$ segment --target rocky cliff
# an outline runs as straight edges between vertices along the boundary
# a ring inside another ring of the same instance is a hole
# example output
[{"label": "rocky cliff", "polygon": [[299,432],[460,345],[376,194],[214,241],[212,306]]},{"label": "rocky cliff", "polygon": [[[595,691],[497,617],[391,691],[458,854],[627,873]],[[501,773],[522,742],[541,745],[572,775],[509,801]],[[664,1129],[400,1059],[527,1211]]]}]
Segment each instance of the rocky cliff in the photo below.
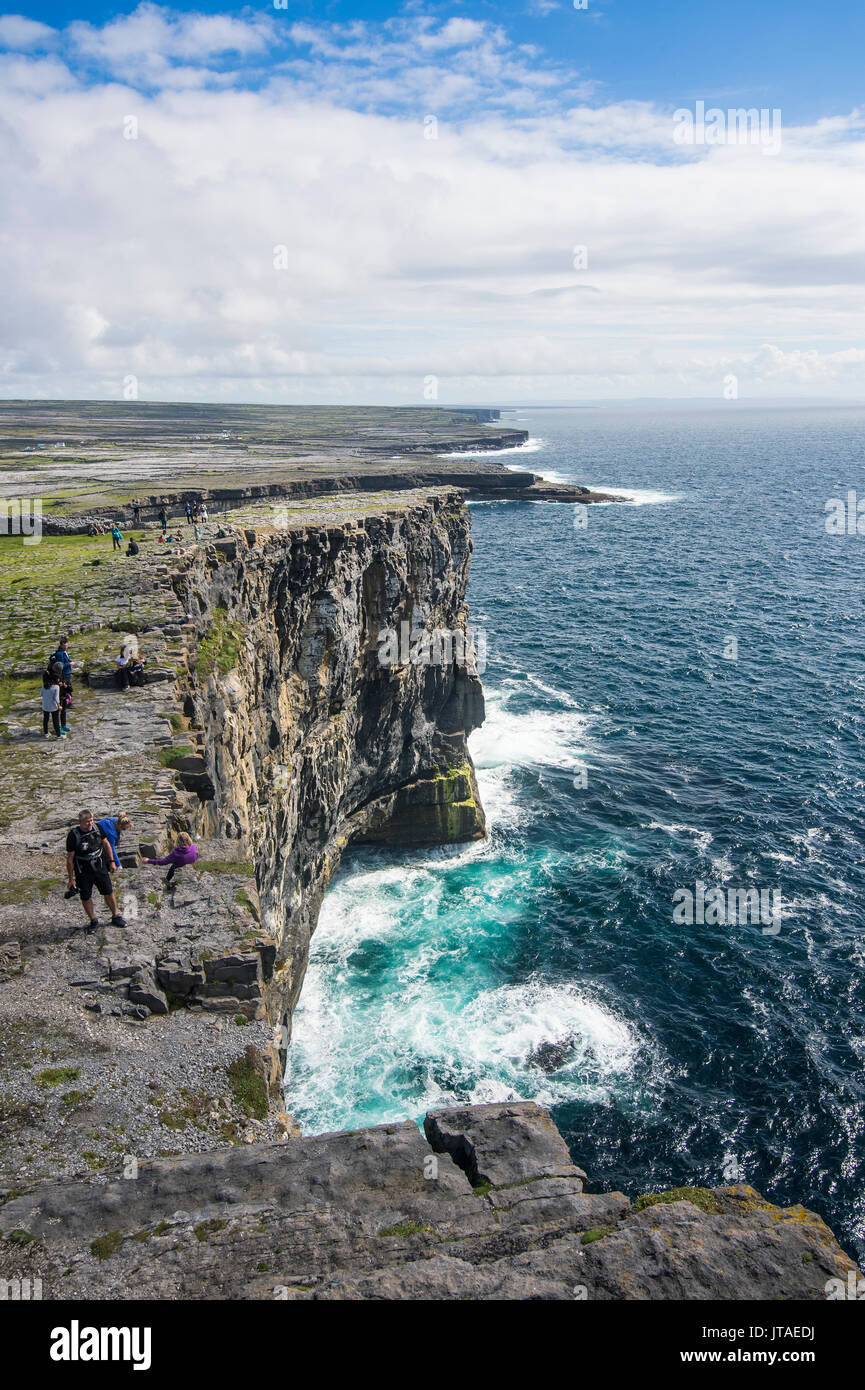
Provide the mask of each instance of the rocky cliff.
[{"label": "rocky cliff", "polygon": [[[212,797],[203,803],[199,819],[208,835],[245,843],[256,865],[264,928],[277,944],[276,962],[267,997],[269,1017],[287,1028],[304,979],[309,943],[323,895],[348,843],[380,841],[407,846],[437,844],[483,837],[486,827],[465,737],[483,720],[483,697],[464,604],[471,548],[469,517],[458,492],[408,495],[399,506],[347,520],[275,530],[250,528],[200,551],[177,585],[201,638],[187,698],[186,712],[203,733],[200,777]],[[434,640],[425,654],[417,644],[423,633]]]},{"label": "rocky cliff", "polygon": [[19,1234],[5,1262],[7,1277],[41,1278],[50,1297],[113,1299],[520,1299],[587,1301],[667,1299],[822,1300],[841,1297],[859,1273],[820,1218],[800,1207],[778,1209],[749,1187],[674,1190],[630,1199],[621,1193],[591,1193],[548,1114],[533,1103],[465,1107],[428,1113],[422,1134],[413,1121],[269,1145],[257,1144],[140,1165],[135,1179],[54,1183],[10,1200],[0,1211],[0,1231]]},{"label": "rocky cliff", "polygon": [[[55,748],[40,741],[27,682],[39,669],[39,649],[14,649],[24,674],[9,681],[0,758],[7,804],[27,811],[5,827],[0,859],[4,890],[0,951],[0,1242],[4,1277],[42,1278],[45,1298],[272,1298],[824,1299],[859,1274],[820,1219],[800,1207],[779,1210],[746,1187],[642,1194],[592,1193],[547,1113],[527,1102],[429,1113],[423,1135],[413,1122],[303,1139],[281,1110],[279,1075],[321,898],[347,844],[366,841],[421,845],[480,837],[485,826],[465,737],[483,718],[483,701],[465,608],[471,530],[460,494],[448,489],[300,505],[276,529],[252,512],[235,518],[232,530],[170,560],[153,544],[136,565],[106,560],[98,584],[83,585],[75,616],[88,668],[76,687],[74,739]],[[81,801],[133,813],[138,843],[122,847],[121,902],[129,925],[77,932],[58,892],[63,836]],[[193,877],[173,892],[140,860],[184,829],[192,830],[203,853]],[[119,698],[105,668],[110,647],[126,629],[138,634],[156,680]],[[61,594],[77,544],[62,541],[39,551],[43,588],[52,553]],[[34,627],[35,597],[27,591],[8,603]],[[24,556],[20,583],[26,591],[32,563]]]}]

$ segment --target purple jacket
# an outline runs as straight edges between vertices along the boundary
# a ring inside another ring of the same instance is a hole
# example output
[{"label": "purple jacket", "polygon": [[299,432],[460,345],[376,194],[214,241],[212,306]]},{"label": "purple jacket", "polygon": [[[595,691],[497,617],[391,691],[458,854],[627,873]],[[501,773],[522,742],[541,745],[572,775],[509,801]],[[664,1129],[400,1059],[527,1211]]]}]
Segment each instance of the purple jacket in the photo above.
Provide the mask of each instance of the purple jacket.
[{"label": "purple jacket", "polygon": [[198,851],[195,845],[177,847],[167,855],[160,858],[149,858],[146,862],[157,865],[173,865],[179,867],[194,863],[198,858]]}]

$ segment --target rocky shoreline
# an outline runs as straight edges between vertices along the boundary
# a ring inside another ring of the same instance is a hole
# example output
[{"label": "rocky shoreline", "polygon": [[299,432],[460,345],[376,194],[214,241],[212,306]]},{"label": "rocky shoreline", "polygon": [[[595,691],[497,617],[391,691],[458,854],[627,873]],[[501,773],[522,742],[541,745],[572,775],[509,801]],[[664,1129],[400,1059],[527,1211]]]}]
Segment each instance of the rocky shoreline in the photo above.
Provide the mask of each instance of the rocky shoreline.
[{"label": "rocky shoreline", "polygon": [[[252,498],[180,556],[148,543],[133,563],[78,535],[49,537],[23,558],[3,609],[4,694],[0,777],[9,814],[0,855],[4,895],[0,947],[0,1238],[9,1275],[42,1278],[45,1298],[272,1298],[825,1299],[827,1281],[858,1273],[822,1221],[802,1208],[778,1209],[748,1188],[679,1189],[663,1194],[592,1193],[546,1112],[531,1103],[469,1107],[427,1115],[424,1137],[412,1122],[305,1138],[284,1108],[281,1075],[321,899],[348,843],[427,845],[480,838],[486,829],[466,739],[483,718],[483,695],[466,624],[471,519],[460,490],[447,488],[293,499],[276,527],[268,500]],[[80,803],[134,817],[134,841],[122,847],[121,905],[129,927],[78,931],[79,904],[62,901],[62,842]],[[45,604],[45,622],[56,625],[59,597],[72,591],[73,646],[83,654],[70,741],[44,744],[35,726],[32,681],[42,659],[39,606],[56,552],[58,583]],[[381,665],[378,636],[405,623],[460,634],[465,640],[440,663]],[[173,892],[142,859],[169,845],[186,829],[202,851],[197,869]],[[112,646],[124,632],[134,633],[148,656],[149,684],[120,694],[110,681]]]}]

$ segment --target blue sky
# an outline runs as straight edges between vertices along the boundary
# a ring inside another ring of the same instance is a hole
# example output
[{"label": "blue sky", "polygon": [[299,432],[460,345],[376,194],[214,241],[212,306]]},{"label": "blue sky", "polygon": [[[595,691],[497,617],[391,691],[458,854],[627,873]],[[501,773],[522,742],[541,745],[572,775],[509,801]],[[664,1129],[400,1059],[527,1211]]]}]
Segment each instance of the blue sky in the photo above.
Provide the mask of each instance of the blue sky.
[{"label": "blue sky", "polygon": [[[831,6],[811,0],[726,0],[716,4],[684,0],[589,0],[586,11],[575,11],[571,0],[498,0],[494,3],[442,4],[415,7],[418,11],[439,17],[459,14],[502,25],[520,41],[533,44],[567,60],[601,87],[609,100],[638,99],[679,104],[690,97],[703,97],[711,104],[780,105],[795,122],[841,113],[865,100],[865,4],[860,0],[832,0]],[[403,7],[374,0],[359,5],[352,0],[289,0],[287,9],[278,13],[278,20],[341,23],[354,20],[385,21]],[[16,12],[55,27],[83,18],[98,26],[135,9],[135,4],[82,4],[75,0],[15,5]],[[237,16],[273,11],[273,5],[223,6],[183,3],[172,5],[174,11]]]},{"label": "blue sky", "polygon": [[[568,0],[423,5],[272,3],[230,9],[146,2],[124,8],[24,3],[0,18],[0,369],[2,396],[118,396],[131,380],[142,398],[381,401],[590,399],[641,396],[860,396],[865,385],[865,97],[863,87],[865,4],[730,0],[715,6],[680,0],[592,0],[580,11]],[[739,130],[732,108],[778,113]],[[705,108],[716,108],[715,130],[696,124]]]}]

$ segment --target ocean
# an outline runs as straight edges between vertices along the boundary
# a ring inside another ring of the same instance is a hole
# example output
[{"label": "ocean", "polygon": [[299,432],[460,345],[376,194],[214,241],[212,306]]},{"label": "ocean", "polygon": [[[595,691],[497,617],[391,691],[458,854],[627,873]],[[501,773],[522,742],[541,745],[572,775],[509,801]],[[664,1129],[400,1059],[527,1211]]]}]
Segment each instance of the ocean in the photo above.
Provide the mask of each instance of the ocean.
[{"label": "ocean", "polygon": [[[513,411],[502,420],[530,430],[530,448],[506,461],[636,498],[588,508],[523,502],[474,504],[470,620],[487,635],[487,722],[469,740],[492,833],[486,843],[425,852],[351,851],[325,898],[295,1023],[286,1081],[288,1106],[307,1134],[414,1117],[446,1104],[529,1098],[549,1107],[592,1188],[638,1193],[675,1185],[749,1182],[780,1205],[800,1202],[823,1215],[851,1254],[865,1256],[865,924],[863,534],[828,534],[826,504],[864,486],[865,409],[724,403],[716,407],[631,406]],[[731,909],[699,912],[696,903],[719,887],[729,908],[737,889],[756,889],[781,906],[769,922]],[[675,908],[689,897],[696,906],[688,921]]]}]

